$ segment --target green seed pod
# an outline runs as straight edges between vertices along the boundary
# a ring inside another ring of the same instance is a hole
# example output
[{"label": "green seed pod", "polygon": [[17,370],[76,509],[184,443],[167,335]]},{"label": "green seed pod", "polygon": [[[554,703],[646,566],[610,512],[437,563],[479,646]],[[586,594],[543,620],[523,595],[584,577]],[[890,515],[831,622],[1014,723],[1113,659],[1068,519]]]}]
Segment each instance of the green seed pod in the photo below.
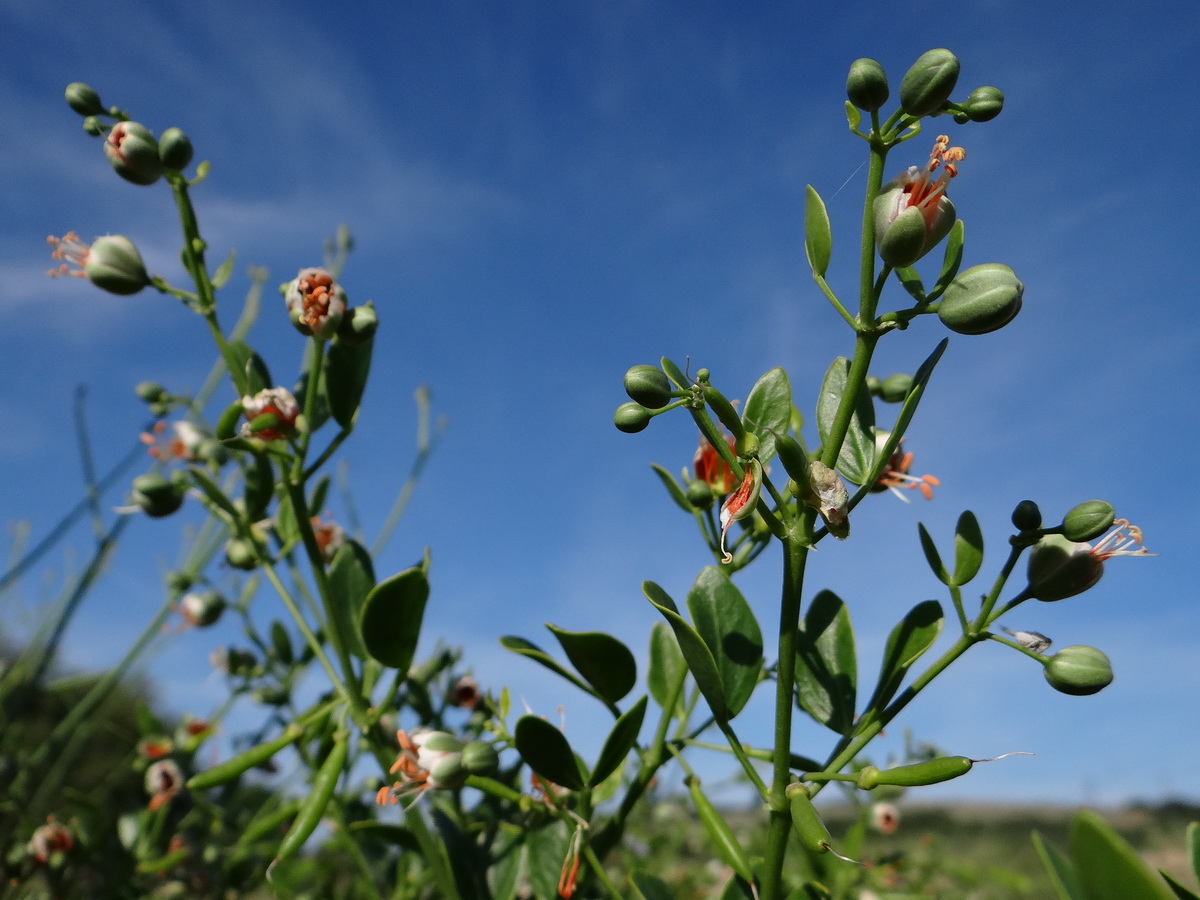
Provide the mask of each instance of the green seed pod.
[{"label": "green seed pod", "polygon": [[990,121],[999,115],[1002,110],[1004,101],[1004,94],[999,89],[991,86],[984,86],[975,89],[961,105],[971,121],[980,122]]},{"label": "green seed pod", "polygon": [[729,400],[715,388],[708,385],[704,386],[704,399],[720,421],[736,440],[740,440],[745,433],[742,421],[736,410]]},{"label": "green seed pod", "polygon": [[983,334],[998,330],[1010,322],[1021,310],[1024,286],[1009,267],[997,262],[975,266],[962,272],[948,285],[937,309],[938,315],[945,326],[957,333],[970,335]]},{"label": "green seed pod", "polygon": [[802,845],[809,851],[820,854],[827,853],[831,848],[831,835],[812,803],[807,789],[801,783],[794,783],[787,786],[786,793],[789,800],[793,827]]},{"label": "green seed pod", "polygon": [[489,776],[496,772],[499,766],[499,759],[496,749],[492,744],[485,741],[470,741],[463,747],[461,755],[462,764],[471,775]]},{"label": "green seed pod", "polygon": [[1113,681],[1113,673],[1109,659],[1104,653],[1093,647],[1078,645],[1061,649],[1047,661],[1044,667],[1044,675],[1048,683],[1056,690],[1065,694],[1082,696],[1097,693]]},{"label": "green seed pod", "polygon": [[939,758],[920,763],[880,770],[873,766],[864,767],[858,774],[857,786],[868,791],[878,785],[909,787],[930,785],[948,781],[966,774],[976,761],[960,756]]},{"label": "green seed pod", "polygon": [[1105,533],[1114,523],[1115,511],[1112,505],[1103,500],[1089,500],[1074,507],[1065,515],[1062,525],[1062,535],[1070,541],[1083,542],[1089,541]]},{"label": "green seed pod", "polygon": [[630,401],[622,404],[618,407],[614,415],[614,423],[620,431],[631,434],[640,432],[646,428],[651,418],[651,412],[637,402]]},{"label": "green seed pod", "polygon": [[734,872],[747,883],[754,884],[754,871],[746,852],[728,824],[701,789],[699,780],[692,776],[687,779],[690,795],[700,821],[713,843],[719,855]]},{"label": "green seed pod", "polygon": [[1014,509],[1011,517],[1012,525],[1022,532],[1036,530],[1042,526],[1042,516],[1038,506],[1033,500],[1022,500]]},{"label": "green seed pod", "polygon": [[776,453],[785,471],[791,479],[799,484],[807,484],[809,476],[809,461],[803,449],[797,440],[790,435],[784,434],[775,436]]},{"label": "green seed pod", "polygon": [[904,112],[913,117],[921,117],[935,114],[940,111],[955,87],[959,73],[959,60],[950,50],[941,48],[928,51],[921,55],[903,78],[900,87],[900,102]]},{"label": "green seed pod", "polygon": [[912,388],[913,380],[912,376],[904,373],[896,373],[882,380],[879,387],[878,395],[883,402],[894,403],[902,403],[907,397]]},{"label": "green seed pod", "polygon": [[227,761],[195,775],[186,784],[191,790],[204,790],[228,783],[252,768],[260,766],[285,747],[293,743],[304,734],[304,729],[292,723],[278,738],[262,743],[233,757]]},{"label": "green seed pod", "polygon": [[1103,564],[1091,555],[1091,548],[1086,544],[1072,542],[1059,535],[1051,534],[1044,537],[1032,548],[1028,563],[1027,573],[1029,582],[1026,591],[1030,596],[1045,602],[1052,602],[1072,597],[1093,587],[1100,579],[1103,573]]},{"label": "green seed pod", "polygon": [[164,167],[171,170],[180,171],[187,167],[193,159],[194,151],[187,134],[175,126],[164,131],[159,140],[159,155]]},{"label": "green seed pod", "polygon": [[177,511],[183,503],[184,491],[177,485],[157,473],[147,473],[134,479],[132,485],[132,501],[148,515],[152,517],[164,517]]},{"label": "green seed pod", "polygon": [[238,837],[236,845],[240,848],[245,848],[259,839],[272,834],[297,814],[301,805],[301,801],[296,800],[250,822]]},{"label": "green seed pod", "polygon": [[671,385],[667,377],[658,367],[650,365],[635,365],[625,372],[623,382],[626,393],[636,402],[649,409],[659,409],[667,405],[671,399]]},{"label": "green seed pod", "polygon": [[72,82],[66,88],[64,93],[66,101],[72,110],[85,117],[105,114],[105,110],[96,91],[87,84],[80,82]]},{"label": "green seed pod", "polygon": [[888,99],[890,92],[885,72],[881,64],[874,59],[860,58],[852,63],[847,77],[846,88],[848,98],[852,104],[863,111],[874,112],[881,108]]},{"label": "green seed pod", "polygon": [[714,501],[714,496],[711,487],[703,481],[697,480],[691,482],[687,485],[686,494],[687,499],[690,504],[697,509],[705,510],[711,507]]},{"label": "green seed pod", "polygon": [[314,780],[311,792],[303,802],[295,820],[285,836],[267,873],[269,877],[272,868],[279,862],[295,854],[303,845],[319,824],[334,793],[346,761],[348,748],[347,732],[339,732],[335,737],[333,747],[320,768]]},{"label": "green seed pod", "polygon": [[116,123],[110,130],[104,144],[104,152],[114,170],[123,178],[132,183],[145,186],[155,183],[162,176],[163,164],[159,155],[158,142],[151,131],[137,122],[124,121]]}]

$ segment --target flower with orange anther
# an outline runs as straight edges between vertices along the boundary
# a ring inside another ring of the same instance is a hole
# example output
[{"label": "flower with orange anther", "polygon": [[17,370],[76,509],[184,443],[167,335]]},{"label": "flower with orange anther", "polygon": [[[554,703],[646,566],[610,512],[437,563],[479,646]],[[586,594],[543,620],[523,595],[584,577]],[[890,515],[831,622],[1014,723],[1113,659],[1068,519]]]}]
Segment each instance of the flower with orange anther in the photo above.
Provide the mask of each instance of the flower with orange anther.
[{"label": "flower with orange anther", "polygon": [[[893,452],[887,464],[871,489],[877,492],[889,490],[904,502],[910,502],[899,489],[918,490],[926,500],[933,500],[933,487],[940,486],[940,480],[933,475],[913,476],[910,473],[914,457],[913,452],[904,452],[902,439]],[[876,443],[877,451],[882,451],[890,437],[890,432],[876,430]]]},{"label": "flower with orange anther", "polygon": [[889,835],[895,833],[899,826],[900,820],[899,810],[891,804],[881,802],[873,805],[871,811],[871,818],[873,827],[882,834]]},{"label": "flower with orange anther", "polygon": [[478,705],[482,698],[477,680],[469,676],[464,676],[457,681],[451,690],[450,701],[456,707],[472,710]]},{"label": "flower with orange anther", "polygon": [[197,451],[207,436],[201,429],[191,422],[181,420],[170,423],[170,434],[167,430],[167,423],[160,421],[153,426],[150,432],[142,433],[139,438],[148,448],[149,455],[158,460],[165,461],[177,460],[184,462],[195,462],[198,458]]},{"label": "flower with orange anther", "polygon": [[1094,543],[1074,543],[1057,534],[1046,535],[1032,548],[1027,569],[1029,583],[1024,594],[1048,603],[1074,596],[1093,587],[1103,575],[1103,563],[1112,558],[1123,556],[1154,556],[1143,545],[1142,530],[1125,519],[1115,519],[1112,528]]},{"label": "flower with orange anther", "polygon": [[148,805],[149,811],[154,811],[171,802],[184,788],[185,779],[180,768],[172,759],[161,759],[147,768],[144,779],[145,790],[152,796]]},{"label": "flower with orange anther", "polygon": [[296,278],[281,287],[292,323],[301,333],[323,339],[330,338],[338,329],[346,310],[346,294],[327,270],[317,267],[309,267],[301,270]]},{"label": "flower with orange anther", "polygon": [[315,541],[325,563],[330,563],[340,547],[344,546],[347,538],[344,529],[339,525],[327,514],[324,519],[318,516],[311,517],[311,525],[313,529]]},{"label": "flower with orange anther", "polygon": [[[723,496],[730,493],[737,482],[729,465],[702,434],[699,446],[693,457],[692,466],[695,479],[708,485],[714,495]],[[735,447],[735,439],[731,436],[726,436],[731,452]]]},{"label": "flower with orange anther", "polygon": [[912,166],[882,188],[873,205],[875,239],[881,258],[890,266],[901,268],[912,265],[947,236],[955,221],[957,212],[946,194],[950,180],[958,174],[957,163],[966,157],[962,147],[951,147],[948,135],[938,135],[925,167]]},{"label": "flower with orange anther", "polygon": [[264,389],[252,396],[242,396],[243,411],[248,421],[242,425],[242,436],[255,436],[267,441],[279,440],[289,435],[294,431],[301,412],[298,402],[290,391],[282,387]]},{"label": "flower with orange anther", "polygon": [[399,774],[399,779],[390,786],[381,787],[375,796],[378,805],[397,804],[402,797],[419,794],[430,789],[453,789],[461,786],[471,774],[462,761],[463,742],[448,733],[419,728],[410,734],[402,730],[397,730],[397,739],[400,749],[399,757],[389,770],[391,774]]},{"label": "flower with orange anther", "polygon": [[69,828],[55,821],[54,816],[49,816],[46,824],[39,827],[35,830],[26,848],[29,854],[38,865],[45,865],[53,853],[70,851],[74,846],[74,838]]},{"label": "flower with orange anther", "polygon": [[90,246],[74,232],[69,232],[61,238],[50,236],[46,241],[53,247],[52,258],[63,261],[58,267],[47,272],[51,277],[68,276],[86,278],[99,287],[113,294],[125,296],[135,294],[151,283],[138,249],[128,238],[118,235],[109,235],[97,238]]}]

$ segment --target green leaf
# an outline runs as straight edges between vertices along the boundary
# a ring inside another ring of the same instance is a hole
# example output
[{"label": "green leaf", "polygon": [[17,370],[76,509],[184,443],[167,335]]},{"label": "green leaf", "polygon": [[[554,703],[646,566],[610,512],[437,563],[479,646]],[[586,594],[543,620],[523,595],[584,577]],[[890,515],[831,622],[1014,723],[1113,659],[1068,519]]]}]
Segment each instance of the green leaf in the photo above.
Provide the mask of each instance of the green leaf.
[{"label": "green leaf", "polygon": [[690,514],[694,511],[684,492],[675,479],[665,468],[657,464],[651,464],[651,468],[659,477],[671,497],[681,509]]},{"label": "green leaf", "polygon": [[506,649],[537,662],[578,687],[587,693],[599,699],[603,699],[586,683],[559,663],[537,645],[519,636],[502,636],[499,642]]},{"label": "green leaf", "polygon": [[674,900],[674,896],[665,882],[656,876],[643,872],[635,872],[631,877],[632,896],[637,900]]},{"label": "green leaf", "polygon": [[247,377],[247,391],[251,396],[267,388],[275,387],[266,364],[253,348],[241,341],[232,341],[228,345],[231,355],[241,367],[242,371]]},{"label": "green leaf", "polygon": [[133,710],[138,733],[142,737],[161,734],[165,731],[163,724],[154,714],[144,700],[136,699]]},{"label": "green leaf", "polygon": [[[650,693],[656,702],[665,710],[675,686],[685,675],[688,668],[672,630],[664,622],[655,622],[651,628],[647,680]],[[675,708],[667,711],[673,716],[682,712],[681,693],[675,696]]]},{"label": "green leaf", "polygon": [[645,581],[642,586],[644,594],[666,619],[674,633],[683,657],[713,715],[721,722],[728,722],[730,716],[719,671],[714,656],[700,634],[679,614],[677,606],[672,599],[663,589],[653,582]]},{"label": "green leaf", "polygon": [[802,709],[820,723],[840,734],[846,734],[853,726],[855,718],[857,670],[855,639],[847,607],[841,599],[831,591],[823,590],[816,595],[809,607],[802,631],[797,642],[797,662],[795,676],[797,687],[797,701]]},{"label": "green leaf", "polygon": [[735,873],[726,884],[720,896],[720,900],[757,900],[757,893],[751,888],[750,884]]},{"label": "green leaf", "polygon": [[729,717],[733,718],[742,710],[758,683],[763,664],[763,640],[760,628],[749,605],[725,572],[714,566],[707,566],[701,571],[687,597],[687,603],[696,631],[708,647],[717,668]]},{"label": "green leaf", "polygon": [[922,522],[918,524],[920,542],[927,561],[934,575],[944,584],[950,585],[950,577],[941,559],[935,543]]},{"label": "green leaf", "polygon": [[356,417],[367,382],[371,364],[374,337],[355,345],[335,340],[328,347],[325,370],[325,382],[330,412],[335,421],[344,429],[351,427]]},{"label": "green leaf", "polygon": [[241,520],[241,513],[220,487],[210,478],[206,471],[198,467],[192,466],[188,470],[192,481],[211,503],[227,515],[231,525]]},{"label": "green leaf", "polygon": [[[874,410],[869,392],[865,388],[859,390],[849,427],[839,453],[836,468],[848,479],[857,484],[863,484],[875,465]],[[827,446],[835,423],[842,398],[847,389],[850,361],[844,357],[838,357],[833,361],[824,378],[817,404],[817,424],[823,447]]]},{"label": "green leaf", "polygon": [[360,659],[366,659],[368,654],[357,626],[364,602],[376,583],[371,556],[364,546],[349,538],[336,552],[328,570],[327,578],[331,595],[335,599],[331,605],[332,623],[342,637],[346,650]]},{"label": "green leaf", "polygon": [[560,819],[547,826],[529,831],[525,838],[525,858],[527,878],[536,900],[558,900],[558,884],[562,866],[568,850],[569,833],[565,824]]},{"label": "green leaf", "polygon": [[1163,877],[1171,891],[1173,892],[1178,900],[1200,900],[1200,895],[1192,891],[1181,883],[1169,873],[1160,869],[1159,874]]},{"label": "green leaf", "polygon": [[487,871],[490,889],[494,900],[516,900],[524,846],[524,833],[513,825],[509,828],[500,827],[490,844]]},{"label": "green leaf", "polygon": [[275,473],[269,457],[265,454],[252,458],[243,470],[245,517],[250,522],[257,522],[267,517],[267,512],[275,490]]},{"label": "green leaf", "polygon": [[636,743],[644,717],[647,705],[647,697],[643,696],[624,714],[618,719],[603,746],[598,759],[588,780],[588,785],[594,787],[600,784],[620,766]]},{"label": "green leaf", "polygon": [[944,620],[942,608],[937,601],[927,600],[914,607],[890,633],[883,658],[878,684],[871,702],[871,708],[882,709],[896,693],[911,665],[934,644],[940,633]]},{"label": "green leaf", "polygon": [[899,442],[906,432],[934,369],[948,345],[948,339],[943,339],[921,365],[913,377],[912,385],[893,426],[889,440],[882,452],[877,454],[876,463],[870,475],[871,483],[875,481],[886,466]]},{"label": "green leaf", "polygon": [[972,512],[964,511],[960,516],[956,527],[955,540],[955,566],[952,584],[960,587],[968,583],[977,575],[983,560],[983,538],[978,521]]},{"label": "green leaf", "polygon": [[486,881],[487,859],[482,847],[452,818],[440,809],[434,808],[432,817],[453,876],[459,900],[491,900],[491,894]]},{"label": "green leaf", "polygon": [[1172,893],[1165,884],[1140,858],[1136,851],[1124,840],[1093,810],[1081,810],[1075,816],[1070,827],[1070,842],[1071,852],[1086,898],[1093,900],[1171,900]]},{"label": "green leaf", "polygon": [[664,372],[676,387],[682,390],[689,389],[693,384],[678,367],[668,358],[662,357],[660,361],[660,365]]},{"label": "green leaf", "polygon": [[857,131],[862,120],[862,113],[853,103],[848,100],[845,103],[845,108],[848,124],[851,131]]},{"label": "green leaf", "polygon": [[946,241],[942,269],[931,295],[935,299],[943,294],[947,287],[957,274],[962,261],[965,229],[965,225],[962,219],[957,219],[952,227]]},{"label": "green leaf", "polygon": [[615,704],[629,693],[637,682],[637,666],[632,652],[619,640],[603,632],[570,632],[548,624],[546,626],[556,638],[572,664],[578,672],[591,686],[596,694],[606,702]]},{"label": "green leaf", "polygon": [[[330,418],[330,411],[327,393],[327,366],[323,366],[318,376],[317,387],[317,396],[311,414],[307,414],[306,427],[310,433],[314,433],[322,427]],[[300,374],[293,388],[293,393],[301,409],[307,409],[306,397],[309,387],[309,373],[306,367]]]},{"label": "green leaf", "polygon": [[784,368],[776,367],[764,374],[752,388],[746,400],[742,417],[744,429],[759,438],[759,460],[765,464],[774,456],[776,435],[785,434],[789,428],[792,407],[791,388]]},{"label": "green leaf", "polygon": [[280,551],[281,555],[286,553],[294,546],[301,541],[299,526],[290,497],[284,493],[279,499],[274,519],[274,527],[279,536],[282,546]]},{"label": "green leaf", "polygon": [[514,733],[515,745],[522,758],[537,775],[553,783],[571,790],[580,790],[585,784],[577,759],[566,738],[558,728],[538,716],[525,715],[518,720]]},{"label": "green leaf", "polygon": [[828,268],[831,259],[832,243],[831,225],[825,205],[819,194],[812,185],[808,185],[806,190],[805,213],[805,251],[814,278],[823,278]]},{"label": "green leaf", "polygon": [[911,267],[906,267],[895,270],[896,277],[904,288],[917,303],[924,303],[926,298],[922,280],[918,271]]},{"label": "green leaf", "polygon": [[1193,871],[1198,881],[1200,881],[1200,823],[1194,822],[1188,825],[1186,832],[1186,842],[1189,861]]},{"label": "green leaf", "polygon": [[211,285],[217,289],[222,288],[228,281],[231,276],[237,251],[231,250],[230,253],[220,265],[210,280]]},{"label": "green leaf", "polygon": [[405,570],[378,584],[368,593],[359,616],[358,629],[363,646],[372,658],[402,673],[407,673],[416,651],[425,607],[430,592],[425,565]]}]

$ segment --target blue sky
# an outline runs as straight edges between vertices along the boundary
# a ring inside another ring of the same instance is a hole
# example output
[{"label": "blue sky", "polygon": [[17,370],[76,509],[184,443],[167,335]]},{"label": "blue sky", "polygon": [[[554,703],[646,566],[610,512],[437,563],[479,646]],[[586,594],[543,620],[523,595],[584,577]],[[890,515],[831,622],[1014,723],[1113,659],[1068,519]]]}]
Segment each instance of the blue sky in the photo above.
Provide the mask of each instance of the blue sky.
[{"label": "blue sky", "polygon": [[[1191,479],[1198,352],[1191,273],[1199,227],[1189,183],[1196,163],[1193,88],[1200,10],[1193,2],[1061,4],[1027,2],[856,3],[813,14],[804,4],[366,3],[338,11],[308,3],[111,4],[2,2],[9,48],[0,65],[10,128],[0,240],[7,387],[0,395],[0,510],[43,534],[77,498],[82,482],[70,426],[71,393],[86,384],[95,454],[102,468],[128,448],[145,419],[131,387],[151,377],[181,391],[197,388],[213,359],[198,319],[157,293],[111,298],[83,283],[47,280],[46,234],[128,234],[154,271],[182,284],[174,210],[164,187],[136,188],[117,179],[61,98],[65,83],[82,79],[156,131],[182,125],[213,173],[193,194],[214,262],[236,247],[239,266],[221,301],[231,323],[253,264],[270,268],[272,286],[319,262],[322,240],[344,221],[358,242],[343,279],[352,302],[376,301],[383,329],[361,424],[347,451],[357,505],[369,531],[382,523],[414,448],[413,389],[425,382],[450,426],[379,569],[398,570],[432,547],[434,588],[425,636],[463,645],[485,685],[507,684],[541,714],[564,705],[568,736],[589,756],[600,746],[598,707],[497,647],[502,633],[554,644],[541,623],[614,632],[641,655],[655,614],[639,592],[647,578],[681,598],[707,558],[691,524],[663,494],[647,463],[678,470],[690,461],[697,437],[685,415],[666,416],[635,437],[611,427],[626,367],[667,356],[709,367],[718,386],[737,398],[769,367],[787,367],[799,405],[810,408],[829,360],[852,349],[847,332],[813,286],[803,255],[802,204],[807,182],[824,195],[835,227],[833,286],[850,296],[865,154],[843,121],[845,70],[860,55],[881,60],[894,87],[919,52],[945,45],[963,60],[959,96],[984,83],[1006,91],[1005,113],[990,125],[944,126],[968,155],[950,192],[967,227],[966,263],[1007,262],[1026,284],[1025,307],[1011,326],[989,337],[954,337],[909,434],[917,470],[942,478],[935,502],[905,505],[886,495],[859,509],[851,542],[822,548],[810,569],[810,593],[828,586],[852,605],[864,682],[872,678],[887,630],[917,601],[941,596],[918,551],[916,521],[946,543],[963,508],[977,513],[991,548],[1004,548],[1011,506],[1028,496],[1051,518],[1083,499],[1104,497],[1143,528],[1156,560],[1112,561],[1100,586],[1081,598],[1024,607],[1010,624],[1105,650],[1118,677],[1101,695],[1072,699],[1050,691],[1035,664],[997,645],[978,648],[902,718],[918,737],[971,757],[1034,750],[917,797],[1089,803],[1199,795],[1192,750],[1200,740],[1193,559],[1197,520]],[[179,552],[179,520],[135,522],[115,563],[67,636],[67,662],[87,668],[111,663],[161,601],[160,577]],[[207,674],[208,651],[239,636],[223,627],[166,638],[149,668],[167,704],[204,714],[222,694]],[[290,381],[303,347],[272,291],[252,338],[282,381]],[[882,343],[875,372],[912,371],[945,333],[933,320]],[[769,555],[738,581],[765,625],[775,620],[777,556]],[[35,577],[2,610],[18,630],[32,626],[41,584]],[[892,154],[889,174],[924,160],[933,131]],[[821,756],[829,742],[816,726],[798,725],[797,749]],[[767,702],[741,720],[745,740],[766,741]],[[76,561],[89,547],[84,529],[71,538]],[[897,726],[877,756],[902,746]],[[260,618],[278,614],[265,593]],[[70,572],[69,554],[47,564]]]}]

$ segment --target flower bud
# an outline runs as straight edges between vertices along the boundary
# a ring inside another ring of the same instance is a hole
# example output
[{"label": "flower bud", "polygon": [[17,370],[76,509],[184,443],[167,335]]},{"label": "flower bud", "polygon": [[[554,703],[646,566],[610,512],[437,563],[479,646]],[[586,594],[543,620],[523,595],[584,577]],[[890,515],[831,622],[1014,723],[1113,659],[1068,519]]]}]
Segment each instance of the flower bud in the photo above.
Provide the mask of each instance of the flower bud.
[{"label": "flower bud", "polygon": [[686,496],[689,503],[694,507],[702,510],[710,508],[714,501],[714,496],[712,488],[705,482],[700,480],[694,480],[687,485]]},{"label": "flower bud", "polygon": [[135,395],[144,402],[151,403],[160,401],[167,393],[165,387],[159,383],[151,381],[139,382],[135,387]]},{"label": "flower bud", "polygon": [[1014,508],[1011,518],[1014,527],[1021,531],[1033,531],[1041,527],[1042,517],[1038,506],[1033,500],[1023,500]]},{"label": "flower bud", "polygon": [[80,115],[86,117],[104,114],[105,110],[96,91],[87,84],[80,82],[72,82],[65,88],[65,99],[71,109]]},{"label": "flower bud", "polygon": [[119,235],[108,235],[97,238],[92,244],[83,267],[84,274],[95,286],[114,294],[124,296],[135,294],[151,283],[139,252],[134,244],[126,237]]},{"label": "flower bud", "polygon": [[464,746],[461,755],[462,764],[471,774],[487,776],[493,774],[499,767],[499,757],[493,745],[484,741],[471,741]]},{"label": "flower bud", "polygon": [[1094,558],[1088,544],[1072,542],[1059,535],[1046,535],[1031,549],[1027,571],[1029,584],[1025,591],[1032,597],[1047,602],[1062,600],[1081,593],[1093,587],[1100,579],[1103,573],[1102,564]]},{"label": "flower bud", "polygon": [[193,147],[186,133],[176,127],[172,127],[163,132],[158,143],[159,155],[164,167],[171,170],[180,171],[187,167],[192,161],[194,153]]},{"label": "flower bud", "polygon": [[337,340],[351,346],[358,346],[373,338],[378,328],[378,320],[376,310],[371,300],[365,304],[348,310],[343,316],[337,331]]},{"label": "flower bud", "polygon": [[894,403],[901,403],[906,399],[912,387],[913,381],[912,376],[902,373],[896,373],[882,380],[879,384],[878,395],[883,402]]},{"label": "flower bud", "polygon": [[258,557],[252,544],[244,538],[231,538],[225,543],[225,560],[231,567],[250,572],[258,566]]},{"label": "flower bud", "polygon": [[180,612],[189,623],[196,627],[209,627],[218,621],[227,604],[225,598],[218,592],[214,590],[198,593],[188,593],[180,600]]},{"label": "flower bud", "polygon": [[115,171],[124,179],[138,185],[151,185],[162,176],[163,166],[159,153],[158,143],[151,131],[138,122],[118,122],[110,130],[104,144],[104,152]]},{"label": "flower bud", "polygon": [[83,131],[93,137],[99,137],[103,135],[105,130],[103,123],[99,119],[94,116],[89,116],[83,120]]},{"label": "flower bud", "polygon": [[1004,94],[999,89],[991,86],[985,86],[975,89],[961,105],[964,111],[971,121],[980,122],[990,121],[999,115],[1002,110],[1004,101]]},{"label": "flower bud", "polygon": [[671,385],[666,375],[657,367],[650,365],[636,365],[626,371],[623,382],[626,393],[636,402],[649,409],[659,409],[667,405],[671,399]]},{"label": "flower bud", "polygon": [[651,417],[650,411],[638,403],[631,401],[620,405],[614,415],[614,423],[619,430],[626,433],[638,433],[646,428]]},{"label": "flower bud", "polygon": [[177,511],[183,503],[184,493],[182,488],[156,473],[147,473],[134,479],[132,486],[133,503],[139,507],[150,517],[164,517]]},{"label": "flower bud", "polygon": [[955,87],[959,73],[959,59],[947,49],[940,48],[927,51],[921,55],[905,75],[900,85],[900,102],[904,112],[913,117],[921,117],[935,114],[940,111]]},{"label": "flower bud", "polygon": [[853,105],[862,110],[869,112],[877,111],[889,98],[889,88],[885,72],[880,63],[871,58],[859,58],[852,63],[847,77],[846,88],[848,98]]},{"label": "flower bud", "polygon": [[1109,659],[1104,653],[1093,647],[1078,645],[1063,648],[1047,661],[1044,667],[1044,675],[1048,683],[1057,691],[1072,695],[1090,695],[1100,691],[1113,681],[1113,673]]},{"label": "flower bud", "polygon": [[1064,518],[1062,526],[1062,534],[1068,541],[1083,542],[1090,541],[1106,532],[1114,524],[1115,511],[1112,505],[1103,500],[1090,500],[1076,506],[1069,511]]},{"label": "flower bud", "polygon": [[1022,307],[1023,285],[1008,266],[997,263],[977,265],[961,273],[948,285],[937,309],[938,315],[945,326],[957,333],[971,335],[988,333],[1000,329],[1014,319]]}]

